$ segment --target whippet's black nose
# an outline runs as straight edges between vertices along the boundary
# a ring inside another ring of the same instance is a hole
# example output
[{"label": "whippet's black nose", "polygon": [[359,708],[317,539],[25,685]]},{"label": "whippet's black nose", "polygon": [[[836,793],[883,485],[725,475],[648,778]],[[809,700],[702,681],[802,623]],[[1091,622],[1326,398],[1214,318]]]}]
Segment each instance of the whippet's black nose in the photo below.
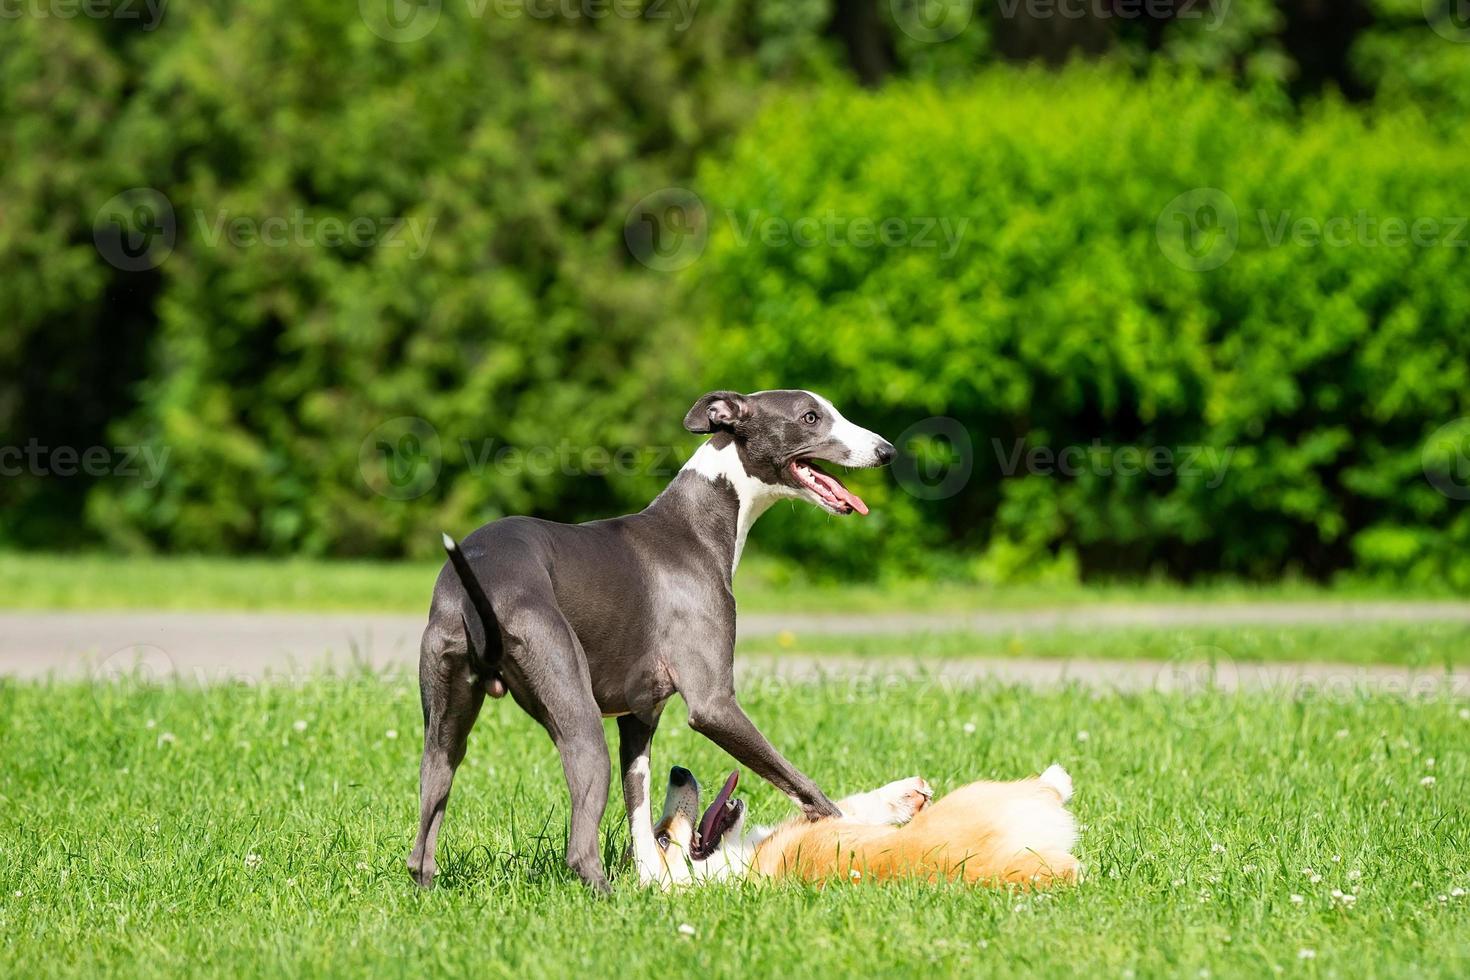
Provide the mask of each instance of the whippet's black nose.
[{"label": "whippet's black nose", "polygon": [[688,770],[679,766],[673,766],[670,771],[669,781],[672,786],[681,787],[688,785],[694,781],[693,774]]},{"label": "whippet's black nose", "polygon": [[891,462],[895,458],[896,450],[892,444],[886,441],[881,441],[875,450],[875,455],[878,460],[880,465],[885,465]]}]

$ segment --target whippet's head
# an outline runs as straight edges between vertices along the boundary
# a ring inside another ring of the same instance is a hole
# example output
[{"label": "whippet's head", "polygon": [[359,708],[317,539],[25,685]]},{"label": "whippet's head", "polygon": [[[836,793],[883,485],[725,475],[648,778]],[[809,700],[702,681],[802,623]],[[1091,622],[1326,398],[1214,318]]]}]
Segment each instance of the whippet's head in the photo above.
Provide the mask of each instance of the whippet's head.
[{"label": "whippet's head", "polygon": [[868,513],[867,505],[836,478],[817,467],[818,461],[856,468],[884,466],[894,458],[895,447],[880,436],[849,421],[825,398],[806,390],[775,390],[744,394],[728,391],[712,391],[699,399],[685,416],[684,425],[691,432],[712,434],[710,458],[690,460],[693,467],[712,479],[722,475],[734,483],[744,505],[747,497],[768,501],[785,496],[805,499],[835,514]]}]

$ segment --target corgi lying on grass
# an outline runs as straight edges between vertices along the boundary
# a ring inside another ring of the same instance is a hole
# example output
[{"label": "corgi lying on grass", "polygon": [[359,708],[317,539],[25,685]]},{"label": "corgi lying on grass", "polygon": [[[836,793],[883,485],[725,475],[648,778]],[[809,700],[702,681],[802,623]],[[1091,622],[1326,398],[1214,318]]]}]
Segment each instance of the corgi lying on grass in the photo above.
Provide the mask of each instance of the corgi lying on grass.
[{"label": "corgi lying on grass", "polygon": [[1038,777],[1010,782],[974,782],[931,803],[932,790],[922,778],[912,777],[836,802],[843,815],[811,822],[801,816],[774,828],[745,828],[745,803],[733,797],[739,773],[732,773],[701,818],[699,784],[688,770],[676,766],[670,774],[663,813],[653,829],[662,863],[664,885],[735,877],[792,878],[808,881],[880,881],[906,878],[986,884],[1017,883],[1038,888],[1076,880],[1081,866],[1071,852],[1077,838],[1076,822],[1065,806],[1073,794],[1071,777],[1060,765],[1052,765]]}]

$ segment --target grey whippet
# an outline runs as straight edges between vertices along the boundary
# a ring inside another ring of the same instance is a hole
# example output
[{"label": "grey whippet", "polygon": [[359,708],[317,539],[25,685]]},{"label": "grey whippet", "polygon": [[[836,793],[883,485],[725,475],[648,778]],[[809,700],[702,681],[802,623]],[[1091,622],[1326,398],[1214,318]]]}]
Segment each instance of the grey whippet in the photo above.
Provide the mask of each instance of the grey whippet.
[{"label": "grey whippet", "polygon": [[735,696],[733,659],[737,615],[731,580],[751,525],[777,499],[805,499],[835,514],[868,513],[864,502],[814,464],[817,459],[850,467],[880,467],[893,459],[893,445],[845,419],[828,400],[805,390],[781,390],[748,394],[717,390],[698,399],[683,421],[690,432],[712,434],[657,498],[640,513],[573,526],[514,516],[482,526],[458,545],[445,535],[450,560],[437,579],[421,647],[420,678],[425,727],[419,832],[407,864],[417,884],[430,886],[436,871],[435,847],[453,777],[486,694],[509,694],[548,732],[560,754],[572,804],[566,861],[585,883],[602,891],[608,888],[599,855],[597,830],[608,799],[610,762],[601,718],[617,716],[623,789],[640,881],[654,881],[661,866],[650,827],[650,747],[662,706],[675,691],[687,702],[690,725],[794,800],[811,819],[839,813],[817,785],[772,747],[740,707]]}]

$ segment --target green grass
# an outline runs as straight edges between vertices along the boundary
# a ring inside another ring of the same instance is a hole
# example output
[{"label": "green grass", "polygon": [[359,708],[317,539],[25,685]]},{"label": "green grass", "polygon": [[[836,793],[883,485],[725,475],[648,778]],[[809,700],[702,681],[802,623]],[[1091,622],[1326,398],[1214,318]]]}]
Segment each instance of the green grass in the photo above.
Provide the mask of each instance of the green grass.
[{"label": "green grass", "polygon": [[[423,612],[441,563],[436,561],[365,562],[294,559],[119,556],[0,552],[0,609],[182,609]],[[1344,583],[1330,588],[1299,581],[1260,585],[1226,581],[1185,586],[1163,581],[1126,584],[1056,584],[991,587],[970,583],[905,579],[877,582],[812,581],[788,564],[752,554],[742,562],[735,588],[744,611],[797,612],[971,611],[979,609],[1048,607],[1115,602],[1248,601],[1427,598],[1422,589],[1412,593],[1367,583]]]},{"label": "green grass", "polygon": [[1439,622],[1435,623],[1349,623],[1341,625],[1273,627],[1121,628],[1089,631],[1027,631],[993,634],[931,632],[897,635],[809,635],[791,632],[741,639],[740,653],[924,659],[989,658],[1087,659],[1257,663],[1266,662],[1308,662],[1354,664],[1392,664],[1431,669],[1470,664],[1470,623]]},{"label": "green grass", "polygon": [[[757,686],[746,705],[775,743],[835,794],[919,772],[943,791],[971,778],[1021,776],[1059,760],[1074,773],[1087,879],[1081,886],[1043,895],[916,885],[829,887],[722,885],[671,895],[640,891],[619,875],[612,899],[597,900],[571,881],[558,859],[565,809],[560,770],[547,738],[511,704],[490,704],[474,733],[441,840],[441,888],[424,894],[410,886],[402,865],[415,827],[418,695],[408,679],[363,677],[292,684],[165,689],[0,683],[0,975],[180,975],[775,976],[1021,974],[1136,976],[1405,975],[1463,976],[1470,967],[1470,896],[1470,815],[1466,806],[1470,712],[1463,703],[1364,696],[1287,701],[1263,696],[1118,695],[913,683],[885,688],[880,699],[855,686]],[[655,748],[657,768],[679,761],[712,783],[730,768],[726,756],[686,728],[678,701],[671,703]],[[743,783],[756,820],[784,817],[791,806],[756,779]],[[615,802],[606,822],[609,855],[622,843]]]}]

